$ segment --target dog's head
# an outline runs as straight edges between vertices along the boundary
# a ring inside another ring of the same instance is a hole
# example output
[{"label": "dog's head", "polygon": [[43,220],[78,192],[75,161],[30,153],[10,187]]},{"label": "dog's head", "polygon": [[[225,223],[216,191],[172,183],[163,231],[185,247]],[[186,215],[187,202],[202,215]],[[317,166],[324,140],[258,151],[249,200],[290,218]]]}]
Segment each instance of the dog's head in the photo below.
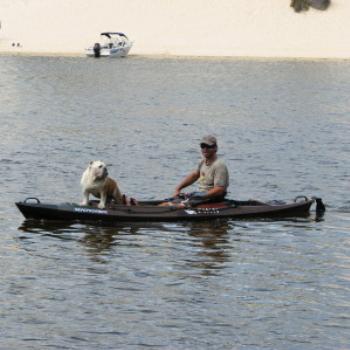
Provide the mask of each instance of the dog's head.
[{"label": "dog's head", "polygon": [[105,163],[101,161],[97,160],[96,161],[92,161],[89,163],[89,167],[88,167],[90,175],[94,180],[101,180],[105,179],[108,175],[108,171]]}]

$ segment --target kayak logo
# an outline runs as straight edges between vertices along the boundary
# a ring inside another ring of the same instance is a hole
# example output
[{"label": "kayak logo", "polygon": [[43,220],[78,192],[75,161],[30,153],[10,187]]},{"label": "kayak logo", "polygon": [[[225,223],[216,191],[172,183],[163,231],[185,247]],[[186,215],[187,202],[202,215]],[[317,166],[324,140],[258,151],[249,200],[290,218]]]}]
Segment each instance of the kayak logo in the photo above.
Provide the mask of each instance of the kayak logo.
[{"label": "kayak logo", "polygon": [[85,208],[75,207],[74,210],[76,212],[82,213],[97,214],[101,214],[105,215],[108,214],[108,211],[104,210],[96,209]]},{"label": "kayak logo", "polygon": [[205,214],[209,215],[212,214],[218,214],[221,212],[218,209],[214,208],[199,208],[195,209],[191,209],[185,210],[186,213],[190,215]]},{"label": "kayak logo", "polygon": [[194,210],[185,210],[186,213],[190,215],[194,215],[198,213]]}]

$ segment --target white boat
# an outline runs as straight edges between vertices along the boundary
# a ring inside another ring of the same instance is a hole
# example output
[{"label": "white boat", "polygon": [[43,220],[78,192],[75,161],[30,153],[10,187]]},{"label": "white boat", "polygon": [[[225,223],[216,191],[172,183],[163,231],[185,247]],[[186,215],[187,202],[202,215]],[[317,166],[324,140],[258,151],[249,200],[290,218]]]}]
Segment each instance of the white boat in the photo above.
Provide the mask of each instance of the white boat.
[{"label": "white boat", "polygon": [[102,43],[97,42],[90,48],[86,49],[86,53],[88,57],[123,57],[127,56],[133,44],[124,33],[118,32],[104,32],[100,34],[103,39]]}]

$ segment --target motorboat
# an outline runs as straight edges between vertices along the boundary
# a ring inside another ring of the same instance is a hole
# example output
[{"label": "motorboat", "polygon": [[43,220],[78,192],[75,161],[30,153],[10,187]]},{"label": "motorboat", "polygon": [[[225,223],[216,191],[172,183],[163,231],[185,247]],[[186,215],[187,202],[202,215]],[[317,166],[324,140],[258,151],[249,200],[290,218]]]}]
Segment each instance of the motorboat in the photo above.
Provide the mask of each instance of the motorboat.
[{"label": "motorboat", "polygon": [[123,57],[127,56],[133,44],[125,34],[120,32],[104,32],[100,34],[103,42],[97,42],[90,48],[86,49],[86,53],[88,57],[93,57],[97,58],[102,57]]},{"label": "motorboat", "polygon": [[321,217],[326,210],[321,198],[314,197],[310,199],[304,196],[299,196],[291,203],[286,203],[276,202],[268,203],[252,200],[244,201],[230,200],[214,203],[205,203],[192,207],[164,206],[160,205],[163,201],[154,200],[148,201],[141,201],[136,205],[131,206],[111,203],[104,209],[98,208],[99,200],[91,200],[88,205],[82,205],[75,203],[61,203],[57,204],[47,203],[42,203],[38,198],[34,197],[27,198],[23,201],[14,203],[26,219],[51,220],[93,222],[109,223],[126,221],[130,222],[139,221],[201,221],[219,219],[242,219],[261,218],[265,219],[299,217],[306,217],[310,215],[310,207],[316,202],[316,213]]}]

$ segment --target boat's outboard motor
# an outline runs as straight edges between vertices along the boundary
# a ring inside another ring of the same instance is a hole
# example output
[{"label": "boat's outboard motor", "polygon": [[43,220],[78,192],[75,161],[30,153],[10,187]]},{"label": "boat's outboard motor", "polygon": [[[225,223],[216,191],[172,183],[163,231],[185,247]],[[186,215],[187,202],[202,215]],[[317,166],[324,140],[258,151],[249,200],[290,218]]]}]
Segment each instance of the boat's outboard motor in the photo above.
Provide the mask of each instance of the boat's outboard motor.
[{"label": "boat's outboard motor", "polygon": [[94,53],[94,57],[98,58],[99,56],[100,58],[101,51],[101,47],[100,43],[95,43],[93,49]]}]

